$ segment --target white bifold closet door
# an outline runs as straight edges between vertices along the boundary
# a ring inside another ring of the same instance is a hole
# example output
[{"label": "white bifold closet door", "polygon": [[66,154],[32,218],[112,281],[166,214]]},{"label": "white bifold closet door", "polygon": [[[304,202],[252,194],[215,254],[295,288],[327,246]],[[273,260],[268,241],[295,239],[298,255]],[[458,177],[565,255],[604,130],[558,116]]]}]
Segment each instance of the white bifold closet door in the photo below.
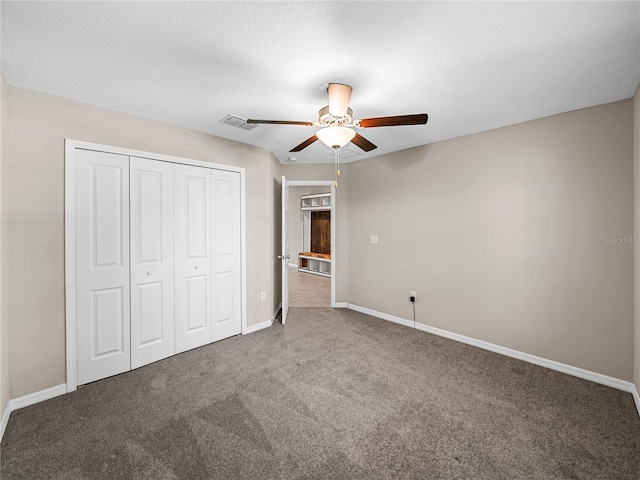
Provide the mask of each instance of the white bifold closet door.
[{"label": "white bifold closet door", "polygon": [[241,237],[240,173],[211,169],[212,220],[211,234],[213,295],[212,302],[213,311],[212,322],[212,342],[234,335],[241,333]]},{"label": "white bifold closet door", "polygon": [[131,181],[130,200],[131,270],[131,368],[136,368],[175,354],[174,330],[174,197],[173,164],[134,157],[130,157],[130,177]]},{"label": "white bifold closet door", "polygon": [[83,384],[130,370],[130,331],[129,202],[129,156],[85,150],[77,150],[75,168],[76,242],[76,316],[78,320],[76,329],[77,383]]},{"label": "white bifold closet door", "polygon": [[241,333],[241,311],[240,193],[240,177],[238,173],[191,166],[175,165],[176,285],[176,352],[180,352]]},{"label": "white bifold closet door", "polygon": [[184,165],[176,165],[174,170],[175,186],[175,299],[175,344],[176,354],[212,342],[211,241],[211,169]]},{"label": "white bifold closet door", "polygon": [[75,244],[77,385],[83,384],[130,370],[187,350],[241,333],[241,196],[240,173],[148,159],[118,154],[76,149],[75,163]]}]

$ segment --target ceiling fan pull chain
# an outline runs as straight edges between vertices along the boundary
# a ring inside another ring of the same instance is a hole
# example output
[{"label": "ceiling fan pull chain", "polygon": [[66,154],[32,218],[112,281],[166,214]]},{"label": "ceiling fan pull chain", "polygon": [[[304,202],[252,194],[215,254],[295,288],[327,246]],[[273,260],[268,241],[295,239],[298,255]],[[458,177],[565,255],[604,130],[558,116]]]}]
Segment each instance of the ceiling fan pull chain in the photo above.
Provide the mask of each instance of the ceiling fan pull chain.
[{"label": "ceiling fan pull chain", "polygon": [[335,171],[334,176],[334,185],[337,189],[338,183],[337,178],[339,174],[339,149],[335,149],[334,160]]}]

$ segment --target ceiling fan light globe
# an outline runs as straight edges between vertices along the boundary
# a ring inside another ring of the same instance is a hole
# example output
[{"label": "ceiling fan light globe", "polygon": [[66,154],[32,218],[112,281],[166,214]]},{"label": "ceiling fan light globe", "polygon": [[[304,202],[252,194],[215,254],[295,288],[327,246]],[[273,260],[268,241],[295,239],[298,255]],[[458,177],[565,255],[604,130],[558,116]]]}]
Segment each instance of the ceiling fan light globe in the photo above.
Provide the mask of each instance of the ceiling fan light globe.
[{"label": "ceiling fan light globe", "polygon": [[316,135],[324,144],[331,148],[337,149],[341,148],[352,140],[355,136],[355,131],[349,128],[340,126],[331,126],[319,130]]}]

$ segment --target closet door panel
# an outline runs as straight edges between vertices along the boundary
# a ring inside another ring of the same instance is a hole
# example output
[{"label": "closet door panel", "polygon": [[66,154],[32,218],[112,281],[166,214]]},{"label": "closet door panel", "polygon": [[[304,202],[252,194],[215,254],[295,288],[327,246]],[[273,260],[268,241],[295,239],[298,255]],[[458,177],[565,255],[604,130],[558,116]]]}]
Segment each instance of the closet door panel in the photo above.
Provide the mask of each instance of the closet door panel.
[{"label": "closet door panel", "polygon": [[[208,314],[210,313],[210,295],[208,295],[208,290],[209,280],[206,275],[200,275],[185,278],[185,305],[187,309],[185,317],[186,321],[186,334],[192,334],[204,330],[208,330],[210,326],[210,319]],[[210,340],[210,335],[205,335],[203,339],[203,344]]]},{"label": "closet door panel", "polygon": [[173,355],[175,351],[174,330],[174,225],[173,164],[140,158],[131,157],[130,164],[131,189],[130,193],[131,213],[131,359],[132,369]]},{"label": "closet door panel", "polygon": [[230,270],[229,272],[217,273],[215,277],[216,281],[215,280],[216,291],[215,296],[218,300],[217,307],[217,321],[218,325],[233,320],[234,307],[233,296],[234,273]]},{"label": "closet door panel", "polygon": [[76,154],[76,206],[76,292],[77,384],[83,384],[130,370],[129,261],[129,156],[77,149]]},{"label": "closet door panel", "polygon": [[163,282],[151,282],[153,283],[139,284],[136,286],[138,290],[136,297],[138,305],[139,331],[139,341],[138,346],[144,346],[161,341],[165,335],[163,331]]},{"label": "closet door panel", "polygon": [[212,304],[213,308],[213,341],[218,340],[241,333],[241,263],[240,240],[240,173],[212,169],[211,173],[212,207],[211,246],[212,250],[213,292]]},{"label": "closet door panel", "polygon": [[211,317],[211,247],[210,222],[211,198],[210,169],[192,166],[175,165],[175,215],[176,237],[175,259],[176,271],[176,352],[181,352],[212,342]]},{"label": "closet door panel", "polygon": [[94,362],[97,359],[125,352],[125,343],[123,327],[125,306],[123,301],[124,293],[122,287],[92,290],[90,312],[90,337],[92,341],[91,358]]}]

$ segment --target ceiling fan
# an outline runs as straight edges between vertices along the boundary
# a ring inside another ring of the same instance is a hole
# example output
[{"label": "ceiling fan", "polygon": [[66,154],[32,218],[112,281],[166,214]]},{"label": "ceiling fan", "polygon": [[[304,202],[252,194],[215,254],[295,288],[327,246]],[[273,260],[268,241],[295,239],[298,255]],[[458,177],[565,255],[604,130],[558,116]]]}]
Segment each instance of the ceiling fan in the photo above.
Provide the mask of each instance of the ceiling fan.
[{"label": "ceiling fan", "polygon": [[253,124],[296,125],[321,127],[315,134],[294,148],[289,152],[298,152],[319,140],[333,149],[338,149],[351,142],[366,152],[373,150],[378,147],[349,127],[362,128],[414,125],[427,124],[428,114],[420,114],[357,119],[353,119],[353,112],[349,105],[352,90],[352,86],[336,83],[329,83],[327,91],[329,99],[329,104],[318,111],[318,122],[248,119],[246,123]]}]

